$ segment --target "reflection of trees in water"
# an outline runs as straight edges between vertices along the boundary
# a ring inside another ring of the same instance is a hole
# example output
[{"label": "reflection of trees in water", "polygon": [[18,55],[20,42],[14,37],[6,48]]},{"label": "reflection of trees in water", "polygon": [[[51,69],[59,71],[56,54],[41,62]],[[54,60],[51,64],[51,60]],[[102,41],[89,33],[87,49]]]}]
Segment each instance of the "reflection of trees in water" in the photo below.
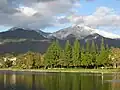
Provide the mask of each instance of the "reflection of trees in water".
[{"label": "reflection of trees in water", "polygon": [[32,77],[32,90],[45,90],[41,85],[38,81],[38,84],[36,84],[38,80],[37,79],[35,74],[33,74]]},{"label": "reflection of trees in water", "polygon": [[[29,74],[31,75],[27,74],[29,75],[24,75],[20,74],[22,75],[10,74],[5,74],[7,73],[0,75],[0,83],[1,81],[0,86],[2,85],[4,87],[0,87],[0,90],[10,90],[8,89],[15,90],[46,90],[42,88],[39,82],[36,86],[36,81],[38,81],[35,75]],[[2,82],[3,84],[4,85],[1,84]]]},{"label": "reflection of trees in water", "polygon": [[37,80],[36,75],[32,74],[28,74],[24,75],[18,75],[17,78],[17,84],[21,85],[22,84],[27,88],[24,90],[45,90],[41,88],[41,84],[39,84],[41,83],[37,84],[38,78]]},{"label": "reflection of trees in water", "polygon": [[[0,88],[0,90],[8,90],[11,88],[14,88],[11,90],[109,90],[108,87],[107,82],[105,86],[103,82],[102,84],[102,80],[101,75],[95,74],[91,74],[87,73],[89,74],[73,73],[46,73],[32,74],[26,73],[28,74],[16,74],[18,75],[12,74],[4,74],[0,75],[0,82],[4,82],[3,83],[4,86],[5,84],[5,88],[3,89],[1,89],[2,87],[0,87]],[[3,84],[0,84],[0,86],[1,86]]]},{"label": "reflection of trees in water", "polygon": [[4,74],[4,88],[6,88],[6,74]]},{"label": "reflection of trees in water", "polygon": [[120,90],[120,73],[115,73],[113,74],[113,78],[112,81],[113,79],[112,86],[112,90]]},{"label": "reflection of trees in water", "polygon": [[15,85],[16,83],[16,74],[12,74],[10,79],[10,83],[11,85]]}]

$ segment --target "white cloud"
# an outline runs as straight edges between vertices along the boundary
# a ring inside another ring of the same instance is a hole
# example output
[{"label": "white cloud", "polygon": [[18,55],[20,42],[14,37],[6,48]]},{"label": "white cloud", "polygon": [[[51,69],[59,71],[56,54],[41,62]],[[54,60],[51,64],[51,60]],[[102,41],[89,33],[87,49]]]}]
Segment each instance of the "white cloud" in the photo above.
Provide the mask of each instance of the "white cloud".
[{"label": "white cloud", "polygon": [[72,15],[71,18],[67,18],[72,22],[70,23],[77,24],[84,23],[86,25],[93,27],[102,27],[100,26],[105,27],[110,27],[108,26],[115,27],[120,27],[120,15],[118,14],[117,13],[114,9],[105,7],[100,7],[98,8],[97,8],[95,12],[91,15],[85,16],[76,15]]},{"label": "white cloud", "polygon": [[32,8],[22,6],[17,9],[17,10],[24,14],[24,15],[31,16],[32,16],[36,13],[38,12]]},{"label": "white cloud", "polygon": [[0,0],[0,25],[7,26],[20,26],[34,28],[45,28],[50,26],[54,26],[56,23],[57,21],[58,25],[60,22],[55,20],[57,19],[54,17],[57,16],[60,14],[65,14],[71,12],[72,9],[77,7],[80,5],[78,4],[77,4],[79,0]]}]

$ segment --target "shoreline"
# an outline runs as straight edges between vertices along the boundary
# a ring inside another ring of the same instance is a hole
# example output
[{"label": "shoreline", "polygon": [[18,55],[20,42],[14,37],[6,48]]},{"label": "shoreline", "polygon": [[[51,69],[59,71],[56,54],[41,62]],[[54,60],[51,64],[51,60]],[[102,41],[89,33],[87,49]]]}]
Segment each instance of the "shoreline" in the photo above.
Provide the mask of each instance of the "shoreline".
[{"label": "shoreline", "polygon": [[34,72],[47,73],[52,72],[50,73],[55,72],[57,73],[58,72],[63,72],[74,73],[78,72],[79,73],[120,73],[120,69],[13,69],[9,68],[7,69],[0,69],[0,73],[2,71],[6,71],[19,72]]}]

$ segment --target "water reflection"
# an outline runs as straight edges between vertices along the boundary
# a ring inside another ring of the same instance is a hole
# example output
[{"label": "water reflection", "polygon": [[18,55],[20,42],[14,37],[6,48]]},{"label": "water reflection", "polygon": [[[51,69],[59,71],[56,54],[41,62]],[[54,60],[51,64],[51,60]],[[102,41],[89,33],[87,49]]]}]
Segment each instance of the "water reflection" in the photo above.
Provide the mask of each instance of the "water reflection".
[{"label": "water reflection", "polygon": [[120,74],[118,73],[114,73],[112,81],[111,80],[112,86],[112,90],[120,90]]},{"label": "water reflection", "polygon": [[33,73],[16,73],[14,72],[10,73],[6,72],[2,72],[1,74],[0,72],[0,90],[120,90],[120,84],[119,79],[120,81],[120,75],[119,73],[113,74],[99,74],[81,73]]}]

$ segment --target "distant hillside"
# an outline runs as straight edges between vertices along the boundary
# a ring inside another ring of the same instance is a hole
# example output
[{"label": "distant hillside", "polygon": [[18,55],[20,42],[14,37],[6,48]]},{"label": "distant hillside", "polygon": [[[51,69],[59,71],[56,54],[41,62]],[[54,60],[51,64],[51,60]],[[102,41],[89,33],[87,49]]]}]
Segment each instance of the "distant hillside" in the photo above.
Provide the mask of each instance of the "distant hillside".
[{"label": "distant hillside", "polygon": [[35,31],[31,31],[22,29],[17,29],[13,31],[11,31],[1,32],[0,35],[0,39],[33,39],[42,40],[46,38],[44,37]]}]

